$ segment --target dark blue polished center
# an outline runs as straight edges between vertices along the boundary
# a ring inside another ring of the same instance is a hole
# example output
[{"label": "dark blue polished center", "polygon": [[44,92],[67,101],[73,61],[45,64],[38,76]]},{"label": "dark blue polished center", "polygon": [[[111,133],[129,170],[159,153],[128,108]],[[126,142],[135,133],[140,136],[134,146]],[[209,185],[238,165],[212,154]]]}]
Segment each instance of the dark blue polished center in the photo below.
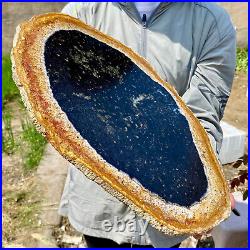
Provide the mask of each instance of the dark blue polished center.
[{"label": "dark blue polished center", "polygon": [[158,195],[167,201],[184,206],[189,206],[200,199],[207,191],[207,181],[202,164],[192,138],[187,120],[180,112],[174,100],[168,92],[140,69],[125,55],[103,43],[78,31],[66,31],[60,30],[53,34],[47,41],[45,47],[45,63],[53,94],[58,103],[76,129],[105,160],[120,170],[126,173],[132,178],[136,178],[145,188]]}]

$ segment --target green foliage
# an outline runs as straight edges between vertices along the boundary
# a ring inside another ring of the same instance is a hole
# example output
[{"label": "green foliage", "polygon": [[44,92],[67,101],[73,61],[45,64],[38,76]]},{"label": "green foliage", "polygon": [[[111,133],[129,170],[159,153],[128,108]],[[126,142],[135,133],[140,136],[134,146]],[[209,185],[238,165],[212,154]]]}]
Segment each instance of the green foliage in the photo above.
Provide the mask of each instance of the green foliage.
[{"label": "green foliage", "polygon": [[45,139],[36,129],[33,124],[32,125],[29,121],[25,120],[26,121],[22,121],[22,133],[21,137],[22,141],[22,146],[23,150],[21,150],[22,157],[23,161],[23,165],[25,170],[28,171],[32,170],[37,167],[43,155],[44,149],[46,144],[46,140]]},{"label": "green foliage", "polygon": [[20,96],[19,93],[18,89],[14,82],[12,78],[12,73],[10,56],[8,55],[3,55],[2,60],[2,105],[3,107],[5,103],[10,101],[14,99],[19,96]]},{"label": "green foliage", "polygon": [[13,154],[15,151],[17,147],[14,136],[11,124],[12,117],[9,109],[8,111],[3,112],[2,121],[3,121],[2,138],[2,149],[4,153],[9,154]]},{"label": "green foliage", "polygon": [[11,110],[9,109],[4,109],[3,114],[3,119],[2,142],[2,152],[9,154],[13,154],[17,152],[21,155],[23,166],[25,171],[29,171],[35,169],[38,165],[43,155],[44,150],[46,143],[45,138],[39,133],[38,133],[36,129],[32,123],[26,119],[22,123],[22,129],[21,133],[17,134],[18,133],[13,134],[13,129],[11,123],[12,119]]},{"label": "green foliage", "polygon": [[237,48],[237,53],[236,66],[236,70],[238,71],[245,72],[245,74],[248,70],[248,48]]}]

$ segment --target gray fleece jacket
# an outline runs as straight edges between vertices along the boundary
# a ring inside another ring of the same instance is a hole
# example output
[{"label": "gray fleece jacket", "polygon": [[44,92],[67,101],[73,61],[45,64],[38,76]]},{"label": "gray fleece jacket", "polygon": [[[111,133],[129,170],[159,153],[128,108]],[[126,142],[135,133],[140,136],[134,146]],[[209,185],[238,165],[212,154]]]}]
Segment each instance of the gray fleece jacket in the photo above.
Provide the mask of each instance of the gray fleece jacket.
[{"label": "gray fleece jacket", "polygon": [[[235,30],[226,11],[214,3],[184,2],[162,2],[149,19],[143,22],[133,3],[123,2],[90,2],[88,3],[70,3],[66,5],[62,12],[80,19],[104,33],[110,35],[131,48],[145,58],[155,69],[161,77],[174,86],[187,105],[194,113],[207,131],[214,149],[218,155],[222,142],[222,131],[219,123],[230,93],[235,69],[235,49],[236,45]],[[68,217],[72,225],[79,231],[88,235],[111,239],[119,243],[127,242],[144,245],[151,244],[156,247],[170,247],[183,240],[187,236],[179,237],[171,237],[164,235],[153,228],[140,218],[128,207],[105,191],[94,182],[88,179],[72,165],[70,165],[67,179],[59,210],[60,214]]]}]

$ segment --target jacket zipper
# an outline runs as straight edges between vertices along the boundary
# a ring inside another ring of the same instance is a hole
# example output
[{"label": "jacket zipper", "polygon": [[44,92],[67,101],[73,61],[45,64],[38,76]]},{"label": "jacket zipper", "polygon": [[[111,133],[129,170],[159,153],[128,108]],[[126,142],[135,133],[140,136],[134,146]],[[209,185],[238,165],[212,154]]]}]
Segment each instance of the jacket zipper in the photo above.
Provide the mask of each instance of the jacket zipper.
[{"label": "jacket zipper", "polygon": [[143,14],[142,19],[142,25],[141,40],[141,57],[142,55],[145,59],[146,57],[146,33],[147,23],[147,19],[146,14]]}]

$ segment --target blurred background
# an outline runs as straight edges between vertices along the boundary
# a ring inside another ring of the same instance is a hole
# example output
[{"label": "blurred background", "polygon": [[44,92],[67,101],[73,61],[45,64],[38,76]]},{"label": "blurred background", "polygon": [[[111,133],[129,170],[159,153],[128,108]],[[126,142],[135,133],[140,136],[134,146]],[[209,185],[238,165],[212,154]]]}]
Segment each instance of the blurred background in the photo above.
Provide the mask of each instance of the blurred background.
[{"label": "blurred background", "polygon": [[[3,3],[2,20],[2,49],[3,53],[2,60],[2,140],[3,187],[3,212],[2,216],[3,224],[3,247],[84,247],[85,245],[80,234],[73,229],[65,218],[61,218],[57,213],[57,209],[64,185],[68,164],[45,140],[36,130],[32,124],[23,105],[18,91],[12,79],[11,64],[9,56],[16,27],[20,23],[37,14],[52,12],[60,12],[67,2],[42,2],[26,3]],[[223,169],[231,189],[235,193],[243,214],[248,203],[247,194],[248,165],[247,144],[248,134],[247,95],[248,77],[247,79],[248,65],[248,3],[242,2],[216,2],[227,10],[231,17],[237,32],[237,65],[232,92],[228,102],[222,124],[224,135],[223,147],[220,157],[223,164]],[[222,247],[233,246],[222,242],[239,232],[246,232],[247,228],[247,213],[237,220],[215,229],[216,235],[204,236],[200,241],[190,238],[182,244],[182,247]],[[247,246],[246,239],[234,239],[234,247],[242,247]],[[234,224],[233,230],[229,228]]]}]

